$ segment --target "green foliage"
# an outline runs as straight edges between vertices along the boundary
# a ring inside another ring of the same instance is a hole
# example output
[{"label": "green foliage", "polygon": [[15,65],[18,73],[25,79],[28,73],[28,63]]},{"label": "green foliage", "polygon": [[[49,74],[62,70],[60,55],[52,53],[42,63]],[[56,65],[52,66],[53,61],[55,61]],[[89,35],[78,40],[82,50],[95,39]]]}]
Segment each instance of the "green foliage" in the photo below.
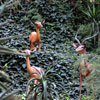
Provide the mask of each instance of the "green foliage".
[{"label": "green foliage", "polygon": [[[34,8],[31,8],[31,9],[27,11],[26,15],[21,18],[21,21],[24,22],[28,21],[28,22],[32,21],[33,22],[37,21],[41,21],[42,19],[41,15],[38,13],[38,9]],[[31,19],[31,20],[30,21],[30,19]]]},{"label": "green foliage", "polygon": [[[80,25],[80,32],[79,36],[81,36],[82,38],[82,39],[93,36],[95,33],[96,35],[97,30],[95,24],[96,23],[91,22],[93,23],[91,23]],[[91,45],[98,43],[96,42],[97,40],[96,41],[97,37],[95,37],[91,40],[89,41],[91,42],[86,41],[88,42],[87,45],[88,48],[91,48]],[[79,38],[80,38],[81,37],[79,37]]]},{"label": "green foliage", "polygon": [[[82,100],[97,100],[97,98],[100,92],[100,56],[99,56],[95,54],[91,53],[89,54],[88,54],[84,56],[86,60],[87,60],[90,65],[91,63],[91,67],[92,71],[90,75],[84,79],[84,83],[89,96],[90,97],[86,97],[86,99],[84,96]],[[79,57],[81,56],[77,57],[77,59],[75,63],[73,65],[77,71],[78,68],[79,70],[80,60],[81,62],[81,57]],[[75,74],[76,70],[74,73],[77,77],[79,74]]]},{"label": "green foliage", "polygon": [[24,17],[20,20],[23,21],[28,21],[29,20],[27,16],[22,16]]},{"label": "green foliage", "polygon": [[[13,96],[16,93],[20,91],[20,89],[14,90],[12,92],[10,89],[11,89],[11,87],[9,88],[0,95],[0,100],[9,100],[11,96]],[[11,92],[10,91],[11,91]]]},{"label": "green foliage", "polygon": [[65,91],[61,91],[59,95],[60,99],[61,100],[70,100],[70,97],[69,99],[68,94],[67,96]]},{"label": "green foliage", "polygon": [[0,39],[0,44],[7,41],[11,39],[18,38],[20,38],[24,35],[21,34],[19,35],[12,36],[1,38]]},{"label": "green foliage", "polygon": [[[0,89],[2,89],[2,93],[0,95],[0,100],[7,100],[16,93],[20,91],[20,89],[15,90],[11,90],[12,86],[8,88],[7,88],[3,82],[1,80],[0,83]],[[1,71],[0,72],[0,80],[2,77],[3,81],[5,81],[11,83],[13,83],[12,80],[9,79],[9,77],[5,72]]]},{"label": "green foliage", "polygon": [[[26,54],[21,53],[15,49],[11,49],[5,46],[0,46],[0,54],[13,54],[20,55],[24,55]],[[14,36],[7,37],[1,38],[0,39],[0,43],[2,43],[6,41],[14,38],[19,38],[23,36],[21,35],[16,35]]]},{"label": "green foliage", "polygon": [[[27,96],[27,99],[30,94],[32,91],[32,95],[34,93],[36,94],[32,97],[35,98],[32,100],[36,100],[36,96],[41,100],[42,100],[42,98],[45,100],[47,100],[48,97],[50,100],[55,100],[53,99],[59,100],[59,96],[57,90],[56,91],[57,87],[58,86],[64,89],[65,91],[66,93],[66,91],[62,85],[58,84],[55,83],[52,79],[52,78],[56,77],[60,78],[62,82],[63,82],[62,78],[54,71],[51,69],[45,72],[44,71],[40,74],[38,71],[38,73],[34,73],[32,74],[36,74],[40,75],[41,78],[42,79],[37,78],[33,78],[30,80],[29,81],[27,86],[31,84],[32,82],[32,89]],[[39,83],[38,84],[34,84],[35,79],[36,81],[37,79]]]},{"label": "green foliage", "polygon": [[100,5],[99,5],[91,4],[93,5],[88,5],[88,7],[87,11],[81,11],[88,16],[88,17],[93,19],[94,18],[95,19],[100,17]]},{"label": "green foliage", "polygon": [[66,97],[66,100],[69,100],[69,97]]},{"label": "green foliage", "polygon": [[42,19],[40,15],[38,14],[31,17],[33,18],[30,18],[34,21],[37,21],[39,19],[40,22]]},{"label": "green foliage", "polygon": [[7,63],[2,67],[7,68],[8,68],[8,64]]},{"label": "green foliage", "polygon": [[89,96],[85,96],[80,99],[82,100],[94,100],[89,97]]},{"label": "green foliage", "polygon": [[87,24],[85,25],[81,25],[80,28],[80,34],[88,36],[89,35],[91,35],[88,33],[91,33],[92,29],[91,25],[92,26],[91,24]]},{"label": "green foliage", "polygon": [[31,9],[28,11],[28,14],[32,14],[37,13],[37,9],[35,8]]},{"label": "green foliage", "polygon": [[19,100],[26,100],[26,93],[23,94],[19,96],[23,97]]},{"label": "green foliage", "polygon": [[[90,94],[91,91],[90,97],[94,99],[95,100],[96,100],[98,96],[100,93],[100,56],[99,56],[95,54],[91,54],[91,56],[89,53],[88,58],[88,60],[89,58],[92,63],[90,64],[92,64],[91,69],[92,67],[92,71],[91,75],[86,78],[85,82],[87,89],[87,90]],[[88,83],[87,84],[87,82],[88,82]]]},{"label": "green foliage", "polygon": [[94,52],[99,55],[100,55],[100,47],[98,47]]},{"label": "green foliage", "polygon": [[[5,71],[0,71],[0,78],[7,82],[13,83],[12,82],[7,74],[8,73],[3,72]],[[0,83],[3,85],[1,86],[6,88],[4,85],[2,81],[0,81]]]},{"label": "green foliage", "polygon": [[[71,41],[73,39],[72,32],[74,28],[75,30],[77,26],[80,22],[83,23],[84,23],[84,19],[82,19],[83,17],[79,11],[78,9],[79,9],[78,7],[82,6],[80,5],[82,1],[86,1],[84,0],[78,0],[79,2],[79,6],[72,12],[70,5],[69,3],[68,5],[68,0],[46,0],[34,0],[39,2],[38,5],[40,7],[36,7],[37,5],[34,1],[30,4],[27,3],[25,6],[27,5],[26,10],[26,14],[24,13],[16,15],[14,16],[20,19],[21,23],[25,22],[24,26],[25,28],[25,25],[28,26],[27,31],[26,33],[30,33],[31,32],[28,28],[31,28],[30,21],[42,20],[41,19],[41,14],[46,21],[47,21],[44,26],[46,26],[43,31],[40,32],[43,33],[45,32],[46,33],[41,36],[43,37],[42,39],[43,43],[42,50],[45,50],[40,53],[36,55],[34,53],[34,58],[33,57],[32,63],[36,64],[37,66],[46,65],[44,66],[53,65],[51,66],[56,68],[54,69],[58,69],[60,70],[56,71],[56,75],[58,73],[60,76],[63,72],[65,75],[63,76],[66,76],[68,74],[68,81],[74,81],[72,77],[75,77],[74,75],[80,74],[77,71],[77,69],[72,69],[71,72],[72,75],[69,74],[70,68],[74,67],[71,65],[75,62],[78,64],[74,65],[78,68],[79,66],[79,62],[77,62],[77,57],[79,58],[76,53],[72,52],[71,46],[70,45],[67,40],[69,40],[68,36],[69,36]],[[43,96],[46,98],[48,97],[44,94],[47,94],[44,92],[54,93],[53,97],[55,98],[55,94],[58,94],[51,90],[48,90],[49,86],[48,86],[49,84],[51,89],[53,85],[53,89],[60,87],[50,78],[52,82],[49,83],[47,77],[44,77],[44,78],[40,80],[39,86],[33,86],[34,85],[33,82],[35,80],[30,80],[32,81],[32,89],[30,94],[34,92],[36,87],[42,87],[42,91],[41,89],[36,92],[40,92],[36,96],[39,97]],[[82,25],[81,29],[82,28],[80,33],[87,35],[91,35],[88,33],[91,33],[92,29],[90,24],[84,24],[86,25]],[[14,61],[18,61],[21,66],[23,62],[23,61],[18,58]],[[59,68],[55,67],[56,64],[60,64],[61,66],[61,68]],[[66,96],[61,100],[67,100],[70,98]],[[29,44],[26,40],[27,40],[26,37],[24,41],[26,41],[27,43],[28,46]],[[62,70],[63,66],[66,71]],[[66,74],[65,74],[67,70],[69,72]],[[34,26],[32,24],[32,30]],[[74,95],[74,91],[72,90],[70,91],[73,91],[73,95]],[[51,67],[48,67],[48,71],[50,68]],[[75,16],[75,15],[79,15],[80,16]],[[21,98],[24,99],[25,99],[25,97]],[[21,42],[20,44],[23,46]],[[78,78],[75,78],[75,79],[76,80]],[[72,82],[69,83],[73,84]],[[37,59],[34,59],[35,57]],[[22,69],[21,67],[20,71]],[[40,94],[44,93],[43,94],[43,95]],[[67,63],[69,64],[64,64]],[[66,80],[67,82],[67,77]],[[39,10],[40,8],[40,12]],[[21,12],[20,10],[19,12]],[[22,12],[24,12],[23,10]],[[23,25],[22,23],[21,25]],[[21,60],[21,64],[20,62]],[[13,64],[15,64],[14,62]],[[68,70],[67,68],[68,66]],[[43,76],[45,76],[44,74]],[[26,48],[26,45],[25,46]],[[76,74],[73,74],[74,73]],[[44,87],[46,88],[43,88]]]}]

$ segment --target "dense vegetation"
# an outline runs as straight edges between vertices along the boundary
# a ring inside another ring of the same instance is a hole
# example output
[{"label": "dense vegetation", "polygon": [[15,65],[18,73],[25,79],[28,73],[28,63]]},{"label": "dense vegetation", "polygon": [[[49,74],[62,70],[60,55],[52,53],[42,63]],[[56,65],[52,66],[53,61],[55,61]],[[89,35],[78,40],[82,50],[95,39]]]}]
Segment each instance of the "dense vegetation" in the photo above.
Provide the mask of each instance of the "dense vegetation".
[{"label": "dense vegetation", "polygon": [[[43,68],[45,72],[50,71],[50,73],[51,77],[49,78],[42,76],[44,80],[46,80],[50,79],[50,82],[48,88],[55,89],[60,97],[59,100],[77,100],[79,95],[79,78],[80,72],[79,74],[80,55],[75,52],[75,48],[72,45],[73,42],[77,42],[75,40],[75,35],[79,27],[80,27],[80,31],[77,37],[81,40],[86,37],[92,36],[94,34],[98,31],[97,28],[96,24],[94,23],[93,19],[95,19],[99,26],[100,22],[100,9],[99,0],[97,0],[94,2],[90,2],[90,0],[34,0],[17,0],[16,2],[13,6],[6,8],[5,9],[3,13],[0,17],[0,23],[6,22],[4,21],[7,20],[6,24],[0,26],[0,38],[12,36],[15,36],[8,39],[4,40],[4,42],[0,41],[0,53],[4,55],[0,55],[0,68],[1,72],[0,81],[0,86],[2,86],[1,83],[5,84],[5,91],[10,86],[8,89],[14,95],[17,91],[18,93],[14,97],[10,97],[11,100],[17,99],[20,100],[26,100],[26,95],[27,79],[28,73],[27,75],[26,64],[26,59],[25,55],[18,52],[18,51],[22,50],[29,49],[29,36],[30,32],[35,31],[35,28],[32,22],[39,21],[45,19],[45,22],[40,30],[41,40],[42,45],[41,49],[41,53],[37,52],[32,53],[30,57],[31,65],[34,65]],[[92,65],[92,73],[89,77],[85,78],[83,83],[82,86],[82,99],[80,100],[99,100],[100,98],[100,75],[99,77],[100,71],[100,58],[99,54],[100,48],[100,36],[98,33],[98,36],[92,39],[87,41],[86,49],[87,47],[87,53],[86,57],[88,62]],[[7,78],[6,80],[3,76],[2,71],[3,71],[9,75],[9,78],[6,74]],[[3,97],[6,93],[3,95],[1,94],[0,100],[8,100]],[[2,8],[3,3],[10,0],[5,0],[1,2],[0,3],[1,4],[0,8]],[[20,33],[25,33],[21,37],[16,39],[16,36],[19,36]],[[14,21],[13,23],[9,23],[9,19]],[[0,92],[3,93],[3,89],[0,89]],[[53,73],[58,74],[54,76],[53,77]],[[48,98],[48,99],[53,100],[58,100],[56,99],[52,99]],[[19,87],[19,90],[15,90],[15,91],[12,89],[18,89]],[[87,97],[86,91],[88,91],[88,95]],[[7,45],[7,48],[2,48]],[[40,80],[41,85],[43,81]],[[52,97],[55,97],[55,93],[54,96]],[[51,94],[53,94],[52,91]],[[10,50],[8,49],[11,48]],[[6,51],[4,52],[1,51]],[[51,86],[53,85],[54,87]]]}]

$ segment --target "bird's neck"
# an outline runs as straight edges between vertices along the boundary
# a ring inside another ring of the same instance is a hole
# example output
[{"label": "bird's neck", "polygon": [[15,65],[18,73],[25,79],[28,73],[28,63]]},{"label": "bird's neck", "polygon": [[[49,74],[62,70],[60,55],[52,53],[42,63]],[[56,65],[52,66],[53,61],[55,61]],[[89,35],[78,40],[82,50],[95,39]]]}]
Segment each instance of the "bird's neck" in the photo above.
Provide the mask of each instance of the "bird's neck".
[{"label": "bird's neck", "polygon": [[40,34],[39,29],[36,25],[36,29],[37,37],[40,41]]},{"label": "bird's neck", "polygon": [[27,72],[30,74],[32,70],[31,71],[30,59],[29,61],[29,56],[26,56],[26,60],[27,68]]}]

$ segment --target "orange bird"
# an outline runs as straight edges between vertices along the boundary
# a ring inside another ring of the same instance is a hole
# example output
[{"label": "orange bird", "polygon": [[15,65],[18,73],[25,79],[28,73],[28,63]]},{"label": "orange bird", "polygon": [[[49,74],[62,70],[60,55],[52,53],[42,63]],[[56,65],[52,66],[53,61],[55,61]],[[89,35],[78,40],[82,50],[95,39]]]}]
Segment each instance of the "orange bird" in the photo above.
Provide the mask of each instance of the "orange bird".
[{"label": "orange bird", "polygon": [[[42,68],[34,66],[32,66],[31,67],[29,58],[31,51],[29,50],[25,50],[20,52],[25,53],[26,53],[26,61],[27,67],[27,71],[29,75],[28,80],[32,79],[33,78],[42,78],[37,74],[32,74],[35,73],[42,73],[43,69],[42,71]],[[29,93],[30,87],[29,85],[27,89],[27,95]],[[38,84],[38,81],[36,80],[34,80],[34,84]]]},{"label": "orange bird", "polygon": [[86,53],[86,41],[93,38],[94,37],[98,35],[99,34],[96,34],[90,37],[86,38],[82,41],[82,44],[77,37],[77,35],[79,31],[79,28],[75,37],[75,40],[79,43],[77,44],[73,43],[73,46],[76,47],[76,53],[77,51],[80,55],[81,53],[81,59],[82,59],[80,63],[80,87],[79,100],[81,99],[81,92],[82,82],[82,78],[85,77],[89,76],[91,73],[91,64],[90,64],[85,60],[84,56]]},{"label": "orange bird", "polygon": [[33,22],[33,24],[34,24],[36,28],[36,32],[31,32],[30,37],[29,35],[30,48],[31,52],[32,50],[35,51],[36,51],[36,47],[37,43],[39,44],[38,49],[39,53],[41,50],[41,41],[39,29],[39,28],[44,26],[41,24],[45,22],[45,20],[43,20],[40,22],[36,21],[38,22]]}]

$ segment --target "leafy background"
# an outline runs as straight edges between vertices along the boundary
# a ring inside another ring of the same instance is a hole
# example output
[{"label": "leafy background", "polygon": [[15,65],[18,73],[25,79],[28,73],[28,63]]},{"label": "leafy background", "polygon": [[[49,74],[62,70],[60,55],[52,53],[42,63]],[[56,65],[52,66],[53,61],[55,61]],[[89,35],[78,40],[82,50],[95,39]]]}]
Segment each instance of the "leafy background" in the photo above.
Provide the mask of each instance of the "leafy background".
[{"label": "leafy background", "polygon": [[[9,10],[5,11],[5,17],[3,16],[0,17],[0,21],[2,22],[6,19],[12,19],[16,22],[12,24],[8,24],[0,28],[0,37],[6,37],[14,35],[18,35],[19,33],[23,33],[26,35],[19,39],[12,39],[0,45],[5,45],[11,48],[15,48],[19,50],[29,49],[29,40],[28,40],[30,32],[35,30],[35,26],[30,23],[39,20],[45,19],[45,23],[43,24],[43,28],[40,29],[40,32],[42,44],[42,52],[40,53],[36,52],[32,54],[30,58],[31,62],[31,64],[37,66],[41,67],[46,70],[52,68],[62,77],[64,81],[63,86],[66,86],[65,87],[67,91],[67,95],[70,99],[71,100],[75,100],[78,98],[79,90],[79,74],[78,65],[79,67],[78,59],[79,55],[75,53],[75,51],[72,45],[74,38],[76,32],[79,25],[84,24],[82,23],[87,24],[87,17],[83,14],[81,10],[82,10],[86,7],[82,4],[81,0],[78,0],[78,3],[74,4],[74,7],[69,1],[65,0],[34,0],[31,2],[26,1],[26,3],[22,3],[22,6],[13,6],[15,7],[11,8],[16,10],[15,14],[13,11],[9,16],[10,11]],[[16,81],[15,88],[21,87],[22,89],[22,94],[25,91],[27,83],[26,59],[24,56],[8,55],[1,55],[0,58],[0,70],[4,70],[5,71],[9,74],[10,78],[11,79]],[[95,47],[97,46],[95,42],[90,40],[88,52],[90,52],[89,49],[93,51],[95,51],[91,46]],[[86,89],[83,83],[82,95],[86,95]],[[57,79],[58,78],[53,78],[53,79],[57,84],[61,84],[61,80]],[[63,92],[62,88],[58,87],[58,90],[59,94],[63,94]],[[82,30],[81,32],[83,35],[79,35],[79,39],[84,38],[87,34],[84,37],[84,34]],[[100,57],[96,55],[95,62]],[[92,63],[95,60],[90,60],[88,61]],[[96,45],[92,45],[93,42]],[[88,28],[88,32],[89,30],[91,28]],[[84,29],[84,25],[82,28]],[[9,84],[5,84],[8,85],[9,87]],[[90,27],[89,24],[88,27]]]}]

